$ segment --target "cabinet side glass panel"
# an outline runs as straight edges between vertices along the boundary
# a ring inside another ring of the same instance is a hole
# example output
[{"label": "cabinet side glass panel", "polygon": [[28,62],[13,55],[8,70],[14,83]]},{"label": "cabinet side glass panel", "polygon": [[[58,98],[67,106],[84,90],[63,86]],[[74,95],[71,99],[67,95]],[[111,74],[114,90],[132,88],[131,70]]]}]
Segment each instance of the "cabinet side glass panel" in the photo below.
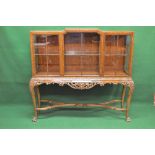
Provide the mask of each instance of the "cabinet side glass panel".
[{"label": "cabinet side glass panel", "polygon": [[105,50],[104,55],[105,53],[104,64],[104,74],[110,76],[127,76],[128,74],[128,68],[130,49],[130,39],[131,41],[130,35],[105,35]]}]

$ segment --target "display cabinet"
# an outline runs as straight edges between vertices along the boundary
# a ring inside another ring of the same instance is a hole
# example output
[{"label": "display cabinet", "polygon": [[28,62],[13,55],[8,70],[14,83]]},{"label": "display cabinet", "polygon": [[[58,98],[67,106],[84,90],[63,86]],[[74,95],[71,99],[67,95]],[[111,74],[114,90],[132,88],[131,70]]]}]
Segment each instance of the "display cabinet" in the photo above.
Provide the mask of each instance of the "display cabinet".
[{"label": "display cabinet", "polygon": [[[75,106],[76,104],[70,105],[72,104],[63,103],[62,105],[55,102],[53,104],[46,107],[42,107],[41,102],[44,102],[40,97],[39,88],[38,86],[42,84],[52,84],[56,83],[60,85],[60,86],[67,85],[75,89],[89,89],[97,85],[103,86],[105,84],[122,84],[123,86],[122,96],[120,100],[114,100],[107,102],[110,104],[116,102],[121,102],[121,106],[120,108],[107,105],[107,103],[95,104],[85,104],[85,106],[98,106],[127,112],[126,113],[126,119],[129,120],[128,113],[131,96],[133,91],[134,85],[132,78],[132,66],[134,33],[127,31],[103,31],[96,29],[66,29],[62,31],[32,31],[30,34],[31,54],[32,66],[32,77],[30,81],[30,88],[32,96],[34,107],[35,115],[34,120],[38,119],[37,118],[37,111],[50,109],[55,108],[61,106]],[[129,95],[127,101],[126,107],[124,107],[125,91],[126,93],[126,86],[130,87],[129,88]],[[48,100],[44,101],[47,102],[51,102]],[[82,106],[84,104],[77,104]],[[38,103],[36,103],[36,98]]]}]

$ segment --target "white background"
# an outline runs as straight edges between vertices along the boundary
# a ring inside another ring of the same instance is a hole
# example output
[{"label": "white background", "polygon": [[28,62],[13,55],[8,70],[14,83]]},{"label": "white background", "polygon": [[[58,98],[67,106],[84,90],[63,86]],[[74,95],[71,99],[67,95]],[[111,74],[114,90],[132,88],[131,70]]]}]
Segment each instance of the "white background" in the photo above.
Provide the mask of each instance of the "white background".
[{"label": "white background", "polygon": [[106,154],[115,155],[155,155],[155,146],[154,148],[155,142],[155,134],[154,130],[121,130],[103,129],[105,130],[97,129],[95,130],[89,129],[80,130],[76,129],[72,130],[59,129],[29,130],[14,130],[10,131],[6,130],[0,131],[0,154],[5,155],[15,154],[16,155],[45,155],[49,154],[54,155],[108,155]]},{"label": "white background", "polygon": [[124,26],[124,25],[129,26],[129,25],[133,26],[137,25],[155,25],[155,9],[154,0],[95,0],[5,0],[3,1],[1,0],[0,5],[0,25],[19,25],[23,26],[34,25],[46,26],[57,25],[55,26],[63,25],[61,26],[67,25],[71,26],[72,25],[88,25],[101,26],[105,25],[109,26],[111,25],[115,26],[119,25]]},{"label": "white background", "polygon": [[[155,5],[153,0],[142,1],[138,0],[88,0],[24,0],[7,0],[3,1],[0,1],[0,26],[64,26],[72,26],[155,26]],[[80,130],[56,130],[0,130],[0,155],[12,154],[21,155],[41,155],[49,154],[56,155],[104,155],[111,154],[136,155],[151,154],[155,155],[155,130],[109,130],[94,130],[90,129]]]}]

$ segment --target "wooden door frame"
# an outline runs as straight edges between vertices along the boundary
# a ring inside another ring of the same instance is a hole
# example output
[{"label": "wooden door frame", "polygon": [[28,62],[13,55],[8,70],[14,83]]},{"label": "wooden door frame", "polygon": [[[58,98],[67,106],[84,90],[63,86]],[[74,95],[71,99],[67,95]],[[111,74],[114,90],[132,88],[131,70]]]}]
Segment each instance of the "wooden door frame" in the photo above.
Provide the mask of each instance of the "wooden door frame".
[{"label": "wooden door frame", "polygon": [[31,56],[31,60],[32,72],[32,76],[36,76],[37,74],[36,72],[35,61],[36,63],[35,58],[35,48],[33,44],[34,44],[34,36],[37,35],[47,35],[45,36],[52,35],[58,35],[59,45],[59,66],[60,64],[59,73],[61,75],[63,75],[63,68],[62,70],[63,64],[63,59],[61,55],[63,54],[63,41],[62,43],[63,39],[63,31],[31,31],[30,34],[30,42]]},{"label": "wooden door frame", "polygon": [[132,74],[132,65],[133,55],[134,41],[134,32],[130,31],[103,31],[104,35],[104,39],[105,41],[105,36],[108,35],[129,35],[131,38],[130,47],[129,58],[128,63],[129,61],[128,66],[128,76],[130,76],[131,78]]}]

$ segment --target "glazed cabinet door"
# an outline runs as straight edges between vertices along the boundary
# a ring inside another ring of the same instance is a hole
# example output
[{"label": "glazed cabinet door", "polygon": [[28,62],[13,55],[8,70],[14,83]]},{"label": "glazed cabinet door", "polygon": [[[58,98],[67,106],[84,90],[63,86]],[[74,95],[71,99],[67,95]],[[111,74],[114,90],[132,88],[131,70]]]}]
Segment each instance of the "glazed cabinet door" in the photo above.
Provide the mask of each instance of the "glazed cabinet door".
[{"label": "glazed cabinet door", "polygon": [[32,52],[32,57],[35,59],[31,59],[34,61],[33,71],[34,70],[35,75],[44,76],[44,75],[53,76],[60,75],[60,47],[59,34],[57,33],[46,33],[42,34],[43,33],[39,34],[32,34],[31,36]]},{"label": "glazed cabinet door", "polygon": [[133,34],[132,32],[128,33],[115,32],[111,33],[106,32],[104,35],[104,76],[130,76],[131,72],[132,60],[133,39]]},{"label": "glazed cabinet door", "polygon": [[70,33],[66,33],[64,37],[64,49],[65,63],[64,61],[65,67],[65,75],[79,75],[77,76],[98,75],[99,73],[99,44],[100,38],[99,34],[98,34],[94,32],[72,32]]}]

